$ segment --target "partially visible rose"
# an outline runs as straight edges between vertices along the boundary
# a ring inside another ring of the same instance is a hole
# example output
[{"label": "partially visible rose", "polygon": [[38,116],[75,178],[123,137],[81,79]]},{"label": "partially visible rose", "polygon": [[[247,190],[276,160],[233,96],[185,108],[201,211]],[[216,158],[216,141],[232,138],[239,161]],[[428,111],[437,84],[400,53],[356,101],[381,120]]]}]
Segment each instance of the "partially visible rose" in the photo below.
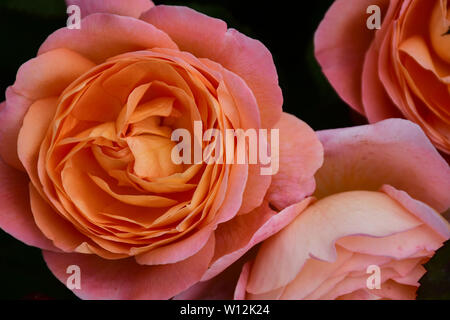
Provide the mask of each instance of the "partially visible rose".
[{"label": "partially visible rose", "polygon": [[[420,279],[426,271],[423,265],[450,236],[450,225],[440,214],[450,206],[450,169],[420,129],[409,121],[392,119],[372,125],[351,128],[322,131],[317,133],[325,148],[324,166],[316,174],[317,188],[314,196],[318,199],[301,212],[293,222],[280,232],[267,240],[261,245],[254,261],[245,265],[235,292],[235,298],[240,299],[415,299]],[[380,289],[376,288],[375,272],[379,271]]]},{"label": "partially visible rose", "polygon": [[[341,97],[353,108],[367,117],[370,123],[389,118],[403,117],[420,125],[436,147],[450,155],[450,2],[446,0],[336,0],[326,14],[315,35],[315,48],[316,56],[326,76]],[[365,12],[370,5],[378,5],[381,9],[382,26],[380,30],[369,30],[365,24],[370,15]]]},{"label": "partially visible rose", "polygon": [[[322,163],[322,147],[313,130],[295,117],[282,113],[282,97],[272,56],[263,44],[227,27],[223,21],[206,16],[185,7],[157,6],[146,0],[123,1],[113,0],[70,0],[70,4],[79,4],[83,17],[80,30],[63,28],[50,35],[40,48],[38,56],[22,65],[17,74],[16,82],[6,91],[6,102],[0,105],[0,193],[0,228],[26,243],[44,249],[44,257],[50,269],[62,282],[67,283],[67,266],[76,265],[81,268],[81,288],[73,291],[82,299],[164,299],[173,297],[200,281],[211,279],[245,254],[251,247],[275,233],[295,218],[296,210],[279,211],[311,194],[315,187],[313,175]],[[276,175],[261,175],[260,164],[204,163],[176,164],[170,156],[175,144],[170,135],[179,128],[192,132],[194,121],[201,122],[203,130],[216,129],[223,133],[227,129],[279,129],[279,169]]]}]

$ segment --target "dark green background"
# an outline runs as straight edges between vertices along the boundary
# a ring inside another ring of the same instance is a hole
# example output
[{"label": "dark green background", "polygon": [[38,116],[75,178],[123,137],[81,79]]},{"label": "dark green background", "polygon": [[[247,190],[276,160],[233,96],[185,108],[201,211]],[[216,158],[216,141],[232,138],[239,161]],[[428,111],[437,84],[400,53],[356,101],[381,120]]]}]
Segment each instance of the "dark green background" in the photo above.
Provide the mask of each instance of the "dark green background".
[{"label": "dark green background", "polygon": [[[363,118],[355,113],[341,101],[322,74],[314,58],[313,51],[313,34],[332,0],[296,1],[272,1],[272,6],[260,1],[164,1],[164,4],[185,5],[207,14],[221,19],[227,22],[229,26],[263,42],[273,54],[285,100],[284,110],[297,116],[305,121],[316,130],[351,126],[365,123]],[[0,38],[2,46],[0,56],[0,100],[4,100],[4,90],[14,82],[16,73],[21,64],[34,57],[40,45],[51,32],[65,26],[67,17],[64,0],[0,0]],[[0,230],[0,299],[76,299],[76,297],[48,271],[39,249],[26,246]],[[450,299],[450,245],[446,244],[427,265],[428,273],[421,281],[422,285],[419,290],[419,299]],[[163,1],[154,1],[159,5]]]}]

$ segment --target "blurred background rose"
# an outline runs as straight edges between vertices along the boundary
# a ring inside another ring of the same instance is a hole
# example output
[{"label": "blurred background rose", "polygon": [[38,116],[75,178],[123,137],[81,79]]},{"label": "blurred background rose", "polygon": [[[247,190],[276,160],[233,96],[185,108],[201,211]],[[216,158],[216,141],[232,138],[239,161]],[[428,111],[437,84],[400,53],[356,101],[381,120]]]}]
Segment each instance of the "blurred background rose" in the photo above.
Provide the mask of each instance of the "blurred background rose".
[{"label": "blurred background rose", "polygon": [[[446,0],[336,0],[317,29],[315,37],[315,48],[316,56],[325,74],[338,93],[351,107],[367,117],[370,122],[376,122],[388,118],[403,117],[419,124],[437,148],[450,155],[450,2]],[[369,17],[365,10],[372,5],[380,7],[382,23],[380,30],[373,30],[366,27],[366,22]]]}]

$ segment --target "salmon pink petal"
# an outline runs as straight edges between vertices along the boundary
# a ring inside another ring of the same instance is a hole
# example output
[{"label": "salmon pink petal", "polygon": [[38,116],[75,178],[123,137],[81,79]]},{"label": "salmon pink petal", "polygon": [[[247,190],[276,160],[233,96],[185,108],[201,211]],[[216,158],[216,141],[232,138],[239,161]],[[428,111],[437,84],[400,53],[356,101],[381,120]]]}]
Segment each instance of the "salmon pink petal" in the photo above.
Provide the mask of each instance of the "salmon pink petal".
[{"label": "salmon pink petal", "polygon": [[150,251],[136,256],[137,263],[144,265],[154,265],[175,263],[186,259],[197,253],[200,249],[204,247],[206,243],[209,239],[213,230],[213,224],[205,227],[184,239],[168,245]]},{"label": "salmon pink petal", "polygon": [[370,292],[369,291],[371,290],[360,289],[348,294],[342,295],[335,300],[367,300],[365,301],[373,300],[377,300],[382,299]]},{"label": "salmon pink petal", "polygon": [[271,183],[272,179],[270,175],[261,175],[261,164],[249,164],[248,167],[248,177],[243,196],[242,206],[239,210],[239,214],[245,214],[250,212],[256,208],[262,205],[262,203]]},{"label": "salmon pink petal", "polygon": [[[339,297],[344,296],[353,292],[366,289],[367,287],[367,273],[360,276],[351,274],[347,277],[346,277],[339,282],[329,291],[325,294],[320,297],[320,299],[325,300],[332,300],[339,299]],[[386,281],[395,275],[395,271],[387,269],[381,272],[381,286],[382,288]],[[373,290],[373,294],[378,294],[378,289]]]},{"label": "salmon pink petal", "polygon": [[337,256],[336,260],[332,262],[322,261],[315,259],[309,259],[303,267],[301,272],[297,275],[295,279],[286,286],[281,297],[280,298],[284,300],[301,300],[306,298],[322,285],[324,284],[324,279],[329,279],[340,267],[351,259],[353,253],[337,246],[336,248]]},{"label": "salmon pink petal", "polygon": [[247,262],[242,269],[234,294],[234,300],[245,300],[246,298],[246,289],[248,281],[249,275],[250,277],[250,272],[252,264],[252,262]]},{"label": "salmon pink petal", "polygon": [[48,239],[52,240],[54,245],[60,249],[67,252],[72,252],[80,245],[87,240],[72,224],[62,217],[43,199],[34,186],[30,184],[30,200],[32,213],[37,226]]},{"label": "salmon pink petal", "polygon": [[54,50],[47,50],[45,54],[41,54],[23,64],[18,70],[16,80],[13,87],[16,92],[31,100],[35,100],[60,95],[66,87],[80,76],[95,66],[93,62],[84,57],[78,53],[65,48],[57,48]]},{"label": "salmon pink petal", "polygon": [[[254,95],[245,82],[238,76],[220,67],[215,67],[221,69],[224,79],[224,84],[235,102],[239,118],[240,127],[244,130],[259,128],[261,125],[259,117],[260,113]],[[247,182],[243,196],[243,202],[239,213],[247,213],[260,206],[268,189],[271,182],[271,176],[265,175],[261,175],[259,164],[250,164],[248,167],[248,173]]]},{"label": "salmon pink petal", "polygon": [[177,49],[177,45],[162,31],[152,25],[136,19],[129,17],[99,13],[88,16],[82,20],[82,28],[78,30],[74,29],[69,29],[65,27],[58,30],[49,36],[39,49],[39,55],[57,48],[66,48],[79,53],[97,63],[103,62],[108,58],[127,52],[149,49],[156,47]]},{"label": "salmon pink petal", "polygon": [[216,219],[217,223],[223,223],[228,221],[235,217],[241,206],[243,201],[243,195],[247,181],[248,177],[248,165],[244,164],[236,164],[231,166],[229,176],[225,176],[225,178],[222,182],[227,188],[222,205],[218,211]]},{"label": "salmon pink petal", "polygon": [[246,255],[217,276],[207,281],[202,281],[194,285],[174,298],[176,300],[232,300],[236,285],[240,276],[241,270],[247,256]]},{"label": "salmon pink petal", "polygon": [[39,186],[41,184],[38,177],[37,168],[40,147],[56,111],[58,98],[56,97],[52,97],[46,99],[38,100],[32,104],[28,109],[28,111],[23,119],[23,125],[18,136],[17,150],[18,156],[28,174],[30,179],[35,186]]},{"label": "salmon pink petal", "polygon": [[276,233],[282,229],[287,225],[310,203],[312,199],[308,198],[277,213],[270,209],[266,201],[261,207],[256,209],[252,212],[245,215],[241,215],[226,223],[220,225],[216,231],[216,247],[213,261],[208,271],[203,278],[203,280],[209,280],[224,270],[251,249],[252,247]]},{"label": "salmon pink petal", "polygon": [[382,284],[380,289],[376,291],[376,295],[386,299],[399,300],[414,300],[417,296],[416,292],[418,287],[413,286],[400,284],[393,280],[389,280]]},{"label": "salmon pink petal", "polygon": [[81,273],[81,290],[75,289],[73,292],[82,299],[137,300],[159,300],[168,299],[185,290],[199,281],[201,277],[206,270],[213,254],[214,248],[214,236],[212,236],[204,247],[195,255],[183,261],[173,264],[153,266],[145,266],[137,264],[133,258],[121,260],[106,260],[95,255],[83,254],[54,253],[47,251],[43,252],[44,258],[49,268],[62,283],[66,283],[68,275],[66,271],[69,265],[76,265],[80,267]]},{"label": "salmon pink petal", "polygon": [[7,165],[0,158],[0,206],[1,210],[0,215],[0,228],[26,244],[48,250],[52,250],[59,251],[43,234],[37,226],[33,218],[30,207],[28,186],[29,181],[25,174]]},{"label": "salmon pink petal", "polygon": [[26,62],[18,69],[16,80],[13,86],[8,88],[6,92],[6,105],[0,112],[0,121],[2,125],[0,129],[0,154],[8,164],[12,165],[17,168],[22,168],[17,153],[17,139],[24,116],[31,104],[35,101],[41,99],[60,95],[67,86],[81,75],[94,66],[94,63],[74,52],[66,49],[57,49],[59,50],[50,51]]},{"label": "salmon pink petal", "polygon": [[362,80],[362,100],[364,108],[364,112],[368,119],[371,123],[390,118],[401,118],[402,114],[393,103],[383,86],[378,74],[378,53],[374,43],[366,55],[366,57],[363,69]]},{"label": "salmon pink petal", "polygon": [[149,0],[130,0],[126,1],[120,0],[104,0],[100,1],[84,0],[66,0],[67,5],[78,5],[81,10],[82,17],[85,17],[91,14],[98,13],[107,13],[114,14],[139,18],[140,15],[154,6],[153,2]]},{"label": "salmon pink petal", "polygon": [[378,190],[384,184],[388,184],[400,190],[406,191],[410,196],[427,204],[439,212],[447,210],[450,206],[450,198],[448,192],[450,188],[450,168],[446,162],[439,154],[425,135],[418,125],[406,120],[396,119],[389,119],[376,124],[343,129],[319,131],[318,136],[324,146],[325,154],[324,164],[318,171],[316,177],[317,188],[314,195],[320,198],[330,194],[353,190]]},{"label": "salmon pink petal", "polygon": [[438,249],[446,239],[440,236],[425,225],[420,226],[403,232],[390,235],[382,238],[356,235],[343,238],[338,240],[337,243],[346,249],[366,254],[383,256],[398,259],[405,259],[417,255],[421,255],[424,250],[427,254]]},{"label": "salmon pink petal", "polygon": [[[280,210],[295,203],[299,202],[314,192],[315,186],[314,174],[321,166],[323,162],[323,148],[316,134],[307,124],[295,117],[287,113],[283,113],[279,121],[273,128],[279,129],[279,170],[277,174],[273,176],[271,185],[268,194],[268,199],[271,204]],[[276,160],[272,157],[272,163]]]},{"label": "salmon pink petal", "polygon": [[383,9],[389,4],[390,0],[336,0],[328,11],[318,28],[316,32],[314,41],[315,45],[315,55],[324,72],[331,84],[345,102],[361,113],[364,113],[362,104],[361,87],[361,74],[362,74],[365,55],[374,37],[375,32],[366,28],[366,21],[368,17],[366,13],[367,8],[371,5],[378,5]]},{"label": "salmon pink petal", "polygon": [[448,223],[441,215],[437,214],[435,210],[424,203],[414,199],[409,196],[406,192],[398,190],[391,186],[387,185],[383,185],[381,190],[390,196],[401,204],[409,211],[420,219],[433,229],[433,230],[446,239],[450,238],[450,228]]},{"label": "salmon pink petal", "polygon": [[167,33],[177,44],[181,50],[190,52],[199,58],[207,58],[218,63],[243,78],[254,94],[258,103],[263,127],[269,128],[278,121],[281,114],[282,94],[278,82],[277,72],[270,52],[262,43],[246,36],[233,29],[227,29],[226,23],[218,19],[209,17],[186,7],[166,6],[161,5],[153,8],[142,15],[141,19],[150,23]]},{"label": "salmon pink petal", "polygon": [[23,166],[18,157],[17,150],[17,140],[24,116],[32,102],[28,99],[16,93],[12,87],[8,87],[5,94],[7,99],[3,107],[0,111],[0,123],[2,124],[0,127],[0,155],[5,162],[17,169],[23,170]]}]

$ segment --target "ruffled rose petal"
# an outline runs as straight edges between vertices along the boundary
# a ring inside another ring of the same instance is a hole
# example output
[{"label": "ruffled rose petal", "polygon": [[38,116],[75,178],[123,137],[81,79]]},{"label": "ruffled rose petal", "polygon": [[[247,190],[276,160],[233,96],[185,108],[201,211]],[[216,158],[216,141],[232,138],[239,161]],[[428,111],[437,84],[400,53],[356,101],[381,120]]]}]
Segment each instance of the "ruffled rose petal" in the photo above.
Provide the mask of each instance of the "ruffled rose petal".
[{"label": "ruffled rose petal", "polygon": [[40,182],[38,176],[37,169],[37,165],[41,144],[53,118],[57,107],[57,97],[52,97],[50,98],[38,100],[30,106],[23,120],[23,125],[18,136],[17,151],[19,159],[26,170],[30,179],[35,185],[39,189]]},{"label": "ruffled rose petal", "polygon": [[43,251],[44,258],[49,268],[62,283],[66,283],[68,276],[66,270],[71,265],[79,265],[81,272],[81,289],[72,291],[81,299],[105,299],[120,300],[143,299],[147,300],[168,299],[199,281],[202,275],[206,270],[214,251],[214,236],[212,236],[207,243],[198,253],[186,260],[173,264],[157,266],[144,266],[137,264],[133,258],[112,261],[103,259],[95,255],[83,254],[63,254]]},{"label": "ruffled rose petal", "polygon": [[[341,296],[355,292],[359,290],[367,288],[367,279],[369,275],[365,273],[361,275],[351,273],[339,282],[329,291],[319,298],[326,300],[333,300],[337,299]],[[381,288],[391,277],[395,276],[395,271],[388,269],[383,269],[380,275]],[[378,289],[375,289],[374,294],[377,294]],[[418,288],[414,288],[415,290]]]},{"label": "ruffled rose petal", "polygon": [[137,18],[144,12],[148,10],[154,6],[153,2],[149,0],[129,0],[125,1],[121,0],[103,0],[99,1],[85,0],[66,0],[67,5],[78,5],[81,10],[82,17],[85,17],[91,14],[98,13],[107,13],[132,17]]},{"label": "ruffled rose petal", "polygon": [[177,49],[177,45],[162,31],[152,25],[136,19],[129,17],[99,13],[88,16],[82,20],[82,28],[78,30],[74,29],[62,28],[50,35],[42,45],[39,50],[39,55],[57,48],[66,48],[79,53],[97,63],[102,62],[108,58],[122,53],[158,47],[166,48]]},{"label": "ruffled rose petal", "polygon": [[174,297],[175,300],[232,300],[236,285],[241,274],[242,267],[246,260],[245,260],[247,256],[246,255],[217,276],[207,281],[202,281],[194,285],[185,291]]},{"label": "ruffled rose petal", "polygon": [[338,244],[347,249],[365,254],[373,255],[377,255],[399,259],[405,259],[420,253],[424,250],[428,253],[437,250],[445,240],[427,226],[423,225],[410,230],[380,238],[354,235],[337,240]]},{"label": "ruffled rose petal", "polygon": [[226,175],[222,183],[225,187],[223,188],[225,193],[222,206],[220,208],[217,213],[217,223],[223,223],[228,221],[235,217],[241,206],[243,201],[243,195],[247,181],[248,177],[248,165],[244,164],[238,164],[231,166],[228,178]]},{"label": "ruffled rose petal", "polygon": [[93,62],[68,48],[56,48],[53,50],[49,50],[33,59],[29,60],[20,67],[17,73],[16,81],[13,86],[15,91],[29,99],[34,100],[55,96],[59,96],[67,86],[87,71],[95,66]]},{"label": "ruffled rose petal", "polygon": [[390,118],[401,118],[402,114],[393,103],[383,86],[378,75],[378,53],[374,42],[366,54],[366,58],[364,64],[362,76],[362,100],[365,114],[371,123]]},{"label": "ruffled rose petal", "polygon": [[172,244],[167,245],[136,256],[137,263],[144,265],[152,265],[176,263],[186,259],[197,253],[206,243],[210,237],[213,230],[213,225],[203,227],[201,230],[196,231],[191,235]]},{"label": "ruffled rose petal", "polygon": [[417,217],[423,221],[442,237],[445,238],[450,238],[450,230],[448,222],[432,208],[426,204],[410,197],[406,192],[398,190],[391,186],[387,185],[383,185],[381,190],[390,196],[401,204],[409,211]]},{"label": "ruffled rose petal", "polygon": [[315,55],[321,66],[323,71],[332,85],[344,101],[361,113],[365,113],[362,105],[361,84],[361,76],[366,53],[374,37],[375,32],[366,28],[366,21],[368,17],[366,13],[367,8],[371,5],[378,5],[384,11],[391,1],[388,0],[337,0],[331,6],[318,28],[316,32],[314,41],[315,45]]},{"label": "ruffled rose petal", "polygon": [[88,239],[82,235],[71,223],[62,217],[43,199],[34,186],[30,184],[30,202],[33,215],[36,224],[45,236],[52,241],[55,246],[64,251],[68,252],[72,252],[84,242]]},{"label": "ruffled rose petal", "polygon": [[5,162],[17,169],[23,170],[23,166],[18,157],[17,152],[17,139],[24,116],[32,102],[23,96],[16,93],[12,87],[8,87],[5,94],[7,99],[3,107],[0,111],[0,123],[2,124],[0,127],[0,155]]},{"label": "ruffled rose petal", "polygon": [[384,184],[388,184],[400,190],[406,191],[413,198],[428,204],[439,212],[447,210],[450,206],[450,198],[448,194],[450,187],[450,168],[446,162],[439,154],[419,127],[410,121],[398,119],[389,119],[376,124],[343,129],[319,131],[318,136],[324,146],[325,152],[324,164],[317,173],[316,178],[317,188],[315,194],[319,198],[331,194],[352,190],[377,190]]},{"label": "ruffled rose petal", "polygon": [[95,65],[92,62],[75,52],[63,48],[48,52],[26,62],[19,68],[14,86],[8,88],[6,94],[6,105],[0,112],[0,121],[2,125],[0,129],[0,153],[7,163],[17,168],[22,168],[17,155],[17,137],[22,124],[23,118],[29,107],[35,100],[57,96],[73,81]]},{"label": "ruffled rose petal", "polygon": [[353,191],[329,196],[315,203],[309,207],[281,232],[262,244],[255,261],[249,281],[247,291],[256,294],[273,290],[289,283],[294,279],[310,256],[325,261],[334,261],[336,257],[336,251],[333,244],[337,239],[357,234],[378,237],[383,237],[408,230],[420,225],[421,221],[411,215],[399,204],[383,193],[367,191]]},{"label": "ruffled rose petal", "polygon": [[384,283],[379,290],[375,293],[382,298],[390,299],[395,300],[414,300],[417,296],[416,292],[418,287],[400,284],[393,280],[389,280]]},{"label": "ruffled rose petal", "polygon": [[161,5],[153,8],[142,15],[141,19],[154,25],[168,34],[178,45],[182,51],[187,51],[200,58],[207,58],[218,63],[243,78],[254,94],[258,103],[263,127],[269,128],[278,121],[281,114],[282,98],[281,90],[278,84],[278,78],[271,54],[263,44],[256,40],[249,38],[233,29],[227,29],[226,22],[204,15],[186,7],[166,6]]},{"label": "ruffled rose petal", "polygon": [[5,164],[0,157],[0,207],[2,208],[0,216],[0,228],[26,244],[48,250],[59,251],[52,243],[49,239],[47,239],[35,224],[30,208],[28,185],[29,181],[25,174]]},{"label": "ruffled rose petal", "polygon": [[[283,113],[280,120],[273,128],[279,129],[279,170],[277,174],[273,176],[271,184],[268,193],[268,199],[271,204],[280,210],[288,206],[301,201],[307,196],[313,193],[315,187],[314,174],[321,167],[323,160],[323,148],[315,133],[307,124],[295,117],[286,113]],[[278,161],[272,154],[272,162]]]},{"label": "ruffled rose petal", "polygon": [[238,280],[234,294],[234,300],[245,300],[246,298],[246,288],[248,283],[248,279],[250,275],[252,264],[251,262],[248,262],[243,266],[242,271]]},{"label": "ruffled rose petal", "polygon": [[281,299],[288,300],[299,300],[304,299],[323,283],[324,279],[328,279],[337,270],[345,263],[349,261],[352,257],[353,253],[338,246],[336,249],[337,256],[336,260],[332,262],[326,261],[322,261],[315,259],[311,259],[307,260],[301,271],[292,282],[289,283],[284,289]]}]

